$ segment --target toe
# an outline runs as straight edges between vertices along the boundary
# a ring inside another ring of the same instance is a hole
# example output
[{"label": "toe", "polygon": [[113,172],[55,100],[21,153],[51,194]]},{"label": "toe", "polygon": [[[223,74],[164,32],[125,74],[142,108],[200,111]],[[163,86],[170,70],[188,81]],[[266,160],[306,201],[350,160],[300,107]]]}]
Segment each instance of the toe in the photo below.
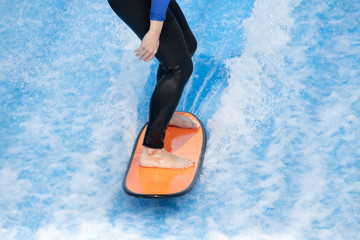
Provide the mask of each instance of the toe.
[{"label": "toe", "polygon": [[192,121],[192,126],[195,128],[199,128],[200,126],[200,125],[197,121],[193,120]]}]

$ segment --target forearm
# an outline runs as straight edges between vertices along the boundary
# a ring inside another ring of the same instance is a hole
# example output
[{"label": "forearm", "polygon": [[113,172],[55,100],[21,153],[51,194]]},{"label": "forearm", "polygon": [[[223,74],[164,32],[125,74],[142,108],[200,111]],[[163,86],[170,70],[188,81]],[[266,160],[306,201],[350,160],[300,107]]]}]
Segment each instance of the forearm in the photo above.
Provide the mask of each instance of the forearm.
[{"label": "forearm", "polygon": [[152,5],[150,13],[150,27],[148,31],[143,38],[141,44],[139,48],[135,50],[137,56],[139,60],[150,61],[155,55],[158,49],[160,36],[163,26],[164,21],[166,16],[166,11],[168,7],[170,0],[152,0]]},{"label": "forearm", "polygon": [[160,35],[163,25],[163,21],[160,21],[150,20],[150,27],[149,32],[150,32],[157,35],[157,36],[161,36]]}]

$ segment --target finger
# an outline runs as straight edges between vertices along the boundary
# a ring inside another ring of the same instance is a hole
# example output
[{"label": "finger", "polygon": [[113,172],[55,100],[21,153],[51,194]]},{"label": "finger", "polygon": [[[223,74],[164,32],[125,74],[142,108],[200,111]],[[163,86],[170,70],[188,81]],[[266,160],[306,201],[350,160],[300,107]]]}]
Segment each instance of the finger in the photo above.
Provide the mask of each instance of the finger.
[{"label": "finger", "polygon": [[143,60],[139,58],[143,58],[148,52],[148,50],[144,49],[143,51],[135,55],[137,56],[139,60]]},{"label": "finger", "polygon": [[157,51],[149,51],[150,54],[148,55],[146,59],[143,60],[147,62],[152,60],[156,54]]},{"label": "finger", "polygon": [[136,56],[139,57],[143,56],[146,52],[146,51],[144,48],[143,50],[137,53]]},{"label": "finger", "polygon": [[154,58],[155,54],[151,54],[148,58],[143,61],[148,62],[150,61]]},{"label": "finger", "polygon": [[138,53],[142,51],[143,51],[143,46],[142,48],[141,44],[139,48],[134,51],[137,53]]},{"label": "finger", "polygon": [[139,60],[144,60],[145,62],[145,58],[146,60],[149,56],[149,54],[147,54],[139,58]]},{"label": "finger", "polygon": [[154,55],[155,54],[151,53],[147,55],[146,55],[143,60],[146,62],[148,62],[152,60],[154,56]]},{"label": "finger", "polygon": [[136,56],[139,58],[145,55],[148,51],[147,49],[143,48],[142,51],[137,53]]},{"label": "finger", "polygon": [[152,54],[150,51],[147,51],[143,56],[138,59],[140,60],[144,60],[149,58]]}]

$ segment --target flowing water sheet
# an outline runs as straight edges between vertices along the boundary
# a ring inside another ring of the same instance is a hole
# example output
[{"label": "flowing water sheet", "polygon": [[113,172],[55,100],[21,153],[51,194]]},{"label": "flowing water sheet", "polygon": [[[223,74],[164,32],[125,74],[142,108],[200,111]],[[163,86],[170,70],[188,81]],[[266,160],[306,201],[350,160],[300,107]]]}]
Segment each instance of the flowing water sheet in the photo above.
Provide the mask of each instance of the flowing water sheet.
[{"label": "flowing water sheet", "polygon": [[144,63],[137,60],[133,52],[141,42],[113,12],[106,1],[95,0],[1,1],[0,5],[0,50],[0,239],[28,240],[71,239],[217,239],[267,239],[357,239],[360,235],[360,46],[360,5],[357,1],[313,0],[178,0],[198,41],[198,49],[194,57],[194,72],[186,87],[177,111],[191,111],[203,122],[208,132],[206,158],[197,186],[186,195],[171,199],[140,199],[127,196],[121,189],[121,184],[136,136],[147,119],[149,101],[155,82],[156,62]]}]

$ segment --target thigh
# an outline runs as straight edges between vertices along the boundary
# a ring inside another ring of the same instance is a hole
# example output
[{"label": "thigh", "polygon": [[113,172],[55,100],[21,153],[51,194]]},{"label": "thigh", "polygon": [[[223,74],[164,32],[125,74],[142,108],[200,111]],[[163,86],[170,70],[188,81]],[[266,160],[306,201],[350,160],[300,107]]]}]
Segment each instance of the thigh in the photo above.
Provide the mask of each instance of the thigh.
[{"label": "thigh", "polygon": [[183,32],[177,20],[171,11],[167,11],[166,16],[161,33],[160,38],[160,43],[158,51],[156,57],[159,61],[161,65],[172,68],[181,65],[185,65],[191,58],[186,42]]},{"label": "thigh", "polygon": [[183,33],[187,46],[189,52],[191,56],[193,55],[196,50],[197,46],[197,42],[195,37],[193,34],[181,9],[177,2],[174,0],[170,0],[169,6],[168,9],[173,15],[178,23]]},{"label": "thigh", "polygon": [[108,0],[109,3],[114,12],[127,24],[140,39],[142,39],[149,29],[150,25],[150,16],[151,0]]},{"label": "thigh", "polygon": [[[160,43],[157,54],[155,56],[163,66],[172,68],[187,63],[191,57],[189,53],[183,32],[177,20],[171,11],[168,9],[160,36]],[[150,18],[151,0],[107,0],[114,11],[135,33],[141,40],[150,28]]]},{"label": "thigh", "polygon": [[168,9],[170,10],[178,22],[180,27],[182,30],[184,32],[190,28],[184,15],[184,14],[181,9],[177,2],[174,0],[170,0]]}]

